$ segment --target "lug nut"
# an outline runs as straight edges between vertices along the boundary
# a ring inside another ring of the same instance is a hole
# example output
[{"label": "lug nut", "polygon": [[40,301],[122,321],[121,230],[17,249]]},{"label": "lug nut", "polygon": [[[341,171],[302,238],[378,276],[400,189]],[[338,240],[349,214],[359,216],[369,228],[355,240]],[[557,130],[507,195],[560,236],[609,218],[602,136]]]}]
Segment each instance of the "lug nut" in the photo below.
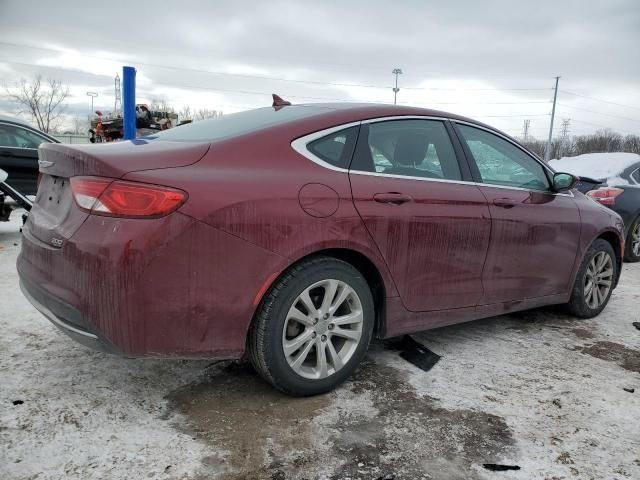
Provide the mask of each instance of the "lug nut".
[{"label": "lug nut", "polygon": [[316,332],[312,332],[312,338],[316,338],[317,334]]},{"label": "lug nut", "polygon": [[324,317],[323,317],[325,320],[329,318],[329,314],[324,314]]},{"label": "lug nut", "polygon": [[322,335],[321,338],[322,341],[326,341],[327,338],[326,335]]},{"label": "lug nut", "polygon": [[334,328],[334,324],[329,324],[328,327],[329,330],[333,330]]},{"label": "lug nut", "polygon": [[314,318],[313,321],[313,323],[314,325],[318,323],[319,319],[318,318]]}]

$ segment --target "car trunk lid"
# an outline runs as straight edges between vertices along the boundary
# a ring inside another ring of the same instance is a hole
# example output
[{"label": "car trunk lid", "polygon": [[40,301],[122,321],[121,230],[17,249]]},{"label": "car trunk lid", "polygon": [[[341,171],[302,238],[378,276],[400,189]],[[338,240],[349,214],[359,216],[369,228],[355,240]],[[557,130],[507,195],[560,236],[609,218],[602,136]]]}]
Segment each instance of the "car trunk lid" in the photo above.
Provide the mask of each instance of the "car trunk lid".
[{"label": "car trunk lid", "polygon": [[117,179],[131,172],[145,170],[187,166],[199,161],[209,149],[209,144],[202,143],[194,144],[177,142],[149,141],[140,139],[131,141],[100,145],[69,146],[61,144],[43,144],[39,150],[40,181],[37,196],[25,227],[28,234],[53,247],[60,247],[69,239],[88,217],[89,213],[76,206],[69,178],[76,176],[93,176]]}]

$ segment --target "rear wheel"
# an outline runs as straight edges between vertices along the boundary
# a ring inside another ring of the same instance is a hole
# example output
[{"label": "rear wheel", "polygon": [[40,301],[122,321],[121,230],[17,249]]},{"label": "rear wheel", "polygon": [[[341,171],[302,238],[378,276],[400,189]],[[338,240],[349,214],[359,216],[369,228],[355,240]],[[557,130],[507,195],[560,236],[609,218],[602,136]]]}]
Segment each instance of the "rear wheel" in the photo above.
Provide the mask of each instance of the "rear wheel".
[{"label": "rear wheel", "polygon": [[598,238],[587,250],[577,275],[568,308],[571,313],[582,318],[591,318],[597,316],[605,307],[609,301],[617,274],[617,264],[612,246],[606,241]]},{"label": "rear wheel", "polygon": [[372,295],[367,283],[358,270],[346,262],[328,257],[315,257],[296,265],[279,278],[262,301],[251,329],[249,343],[252,364],[261,376],[275,387],[286,393],[299,396],[319,394],[333,389],[351,375],[364,356],[372,335],[375,315]]},{"label": "rear wheel", "polygon": [[625,261],[634,263],[640,261],[640,217],[637,217],[631,226],[626,240],[625,253]]}]

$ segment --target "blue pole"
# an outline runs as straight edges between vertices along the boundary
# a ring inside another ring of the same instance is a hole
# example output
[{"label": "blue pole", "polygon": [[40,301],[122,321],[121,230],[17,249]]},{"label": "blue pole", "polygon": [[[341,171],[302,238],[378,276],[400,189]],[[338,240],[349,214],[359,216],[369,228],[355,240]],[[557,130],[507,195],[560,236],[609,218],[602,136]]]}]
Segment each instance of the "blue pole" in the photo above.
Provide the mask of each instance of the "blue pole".
[{"label": "blue pole", "polygon": [[122,104],[123,110],[123,114],[124,140],[136,139],[136,116],[135,107],[136,103],[135,94],[135,86],[136,70],[132,67],[125,66],[123,69],[123,100]]}]

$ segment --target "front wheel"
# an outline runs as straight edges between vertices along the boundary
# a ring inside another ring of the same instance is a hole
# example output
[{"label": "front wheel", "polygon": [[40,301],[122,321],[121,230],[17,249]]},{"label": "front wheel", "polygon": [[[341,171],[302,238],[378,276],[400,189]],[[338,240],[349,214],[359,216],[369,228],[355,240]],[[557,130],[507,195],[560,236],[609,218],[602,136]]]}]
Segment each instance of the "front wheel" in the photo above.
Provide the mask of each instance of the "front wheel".
[{"label": "front wheel", "polygon": [[364,356],[372,335],[375,315],[373,298],[369,286],[358,270],[344,261],[327,257],[316,257],[304,261],[288,270],[277,280],[261,303],[249,335],[250,358],[254,367],[262,377],[278,389],[291,395],[304,396],[322,393],[333,389],[353,373]]},{"label": "front wheel", "polygon": [[629,230],[628,236],[626,241],[625,254],[625,261],[632,263],[640,261],[640,218],[638,216],[632,224]]},{"label": "front wheel", "polygon": [[597,316],[606,306],[610,298],[617,275],[617,264],[612,246],[606,241],[598,238],[587,250],[577,274],[568,308],[569,312],[580,318],[591,318]]}]

